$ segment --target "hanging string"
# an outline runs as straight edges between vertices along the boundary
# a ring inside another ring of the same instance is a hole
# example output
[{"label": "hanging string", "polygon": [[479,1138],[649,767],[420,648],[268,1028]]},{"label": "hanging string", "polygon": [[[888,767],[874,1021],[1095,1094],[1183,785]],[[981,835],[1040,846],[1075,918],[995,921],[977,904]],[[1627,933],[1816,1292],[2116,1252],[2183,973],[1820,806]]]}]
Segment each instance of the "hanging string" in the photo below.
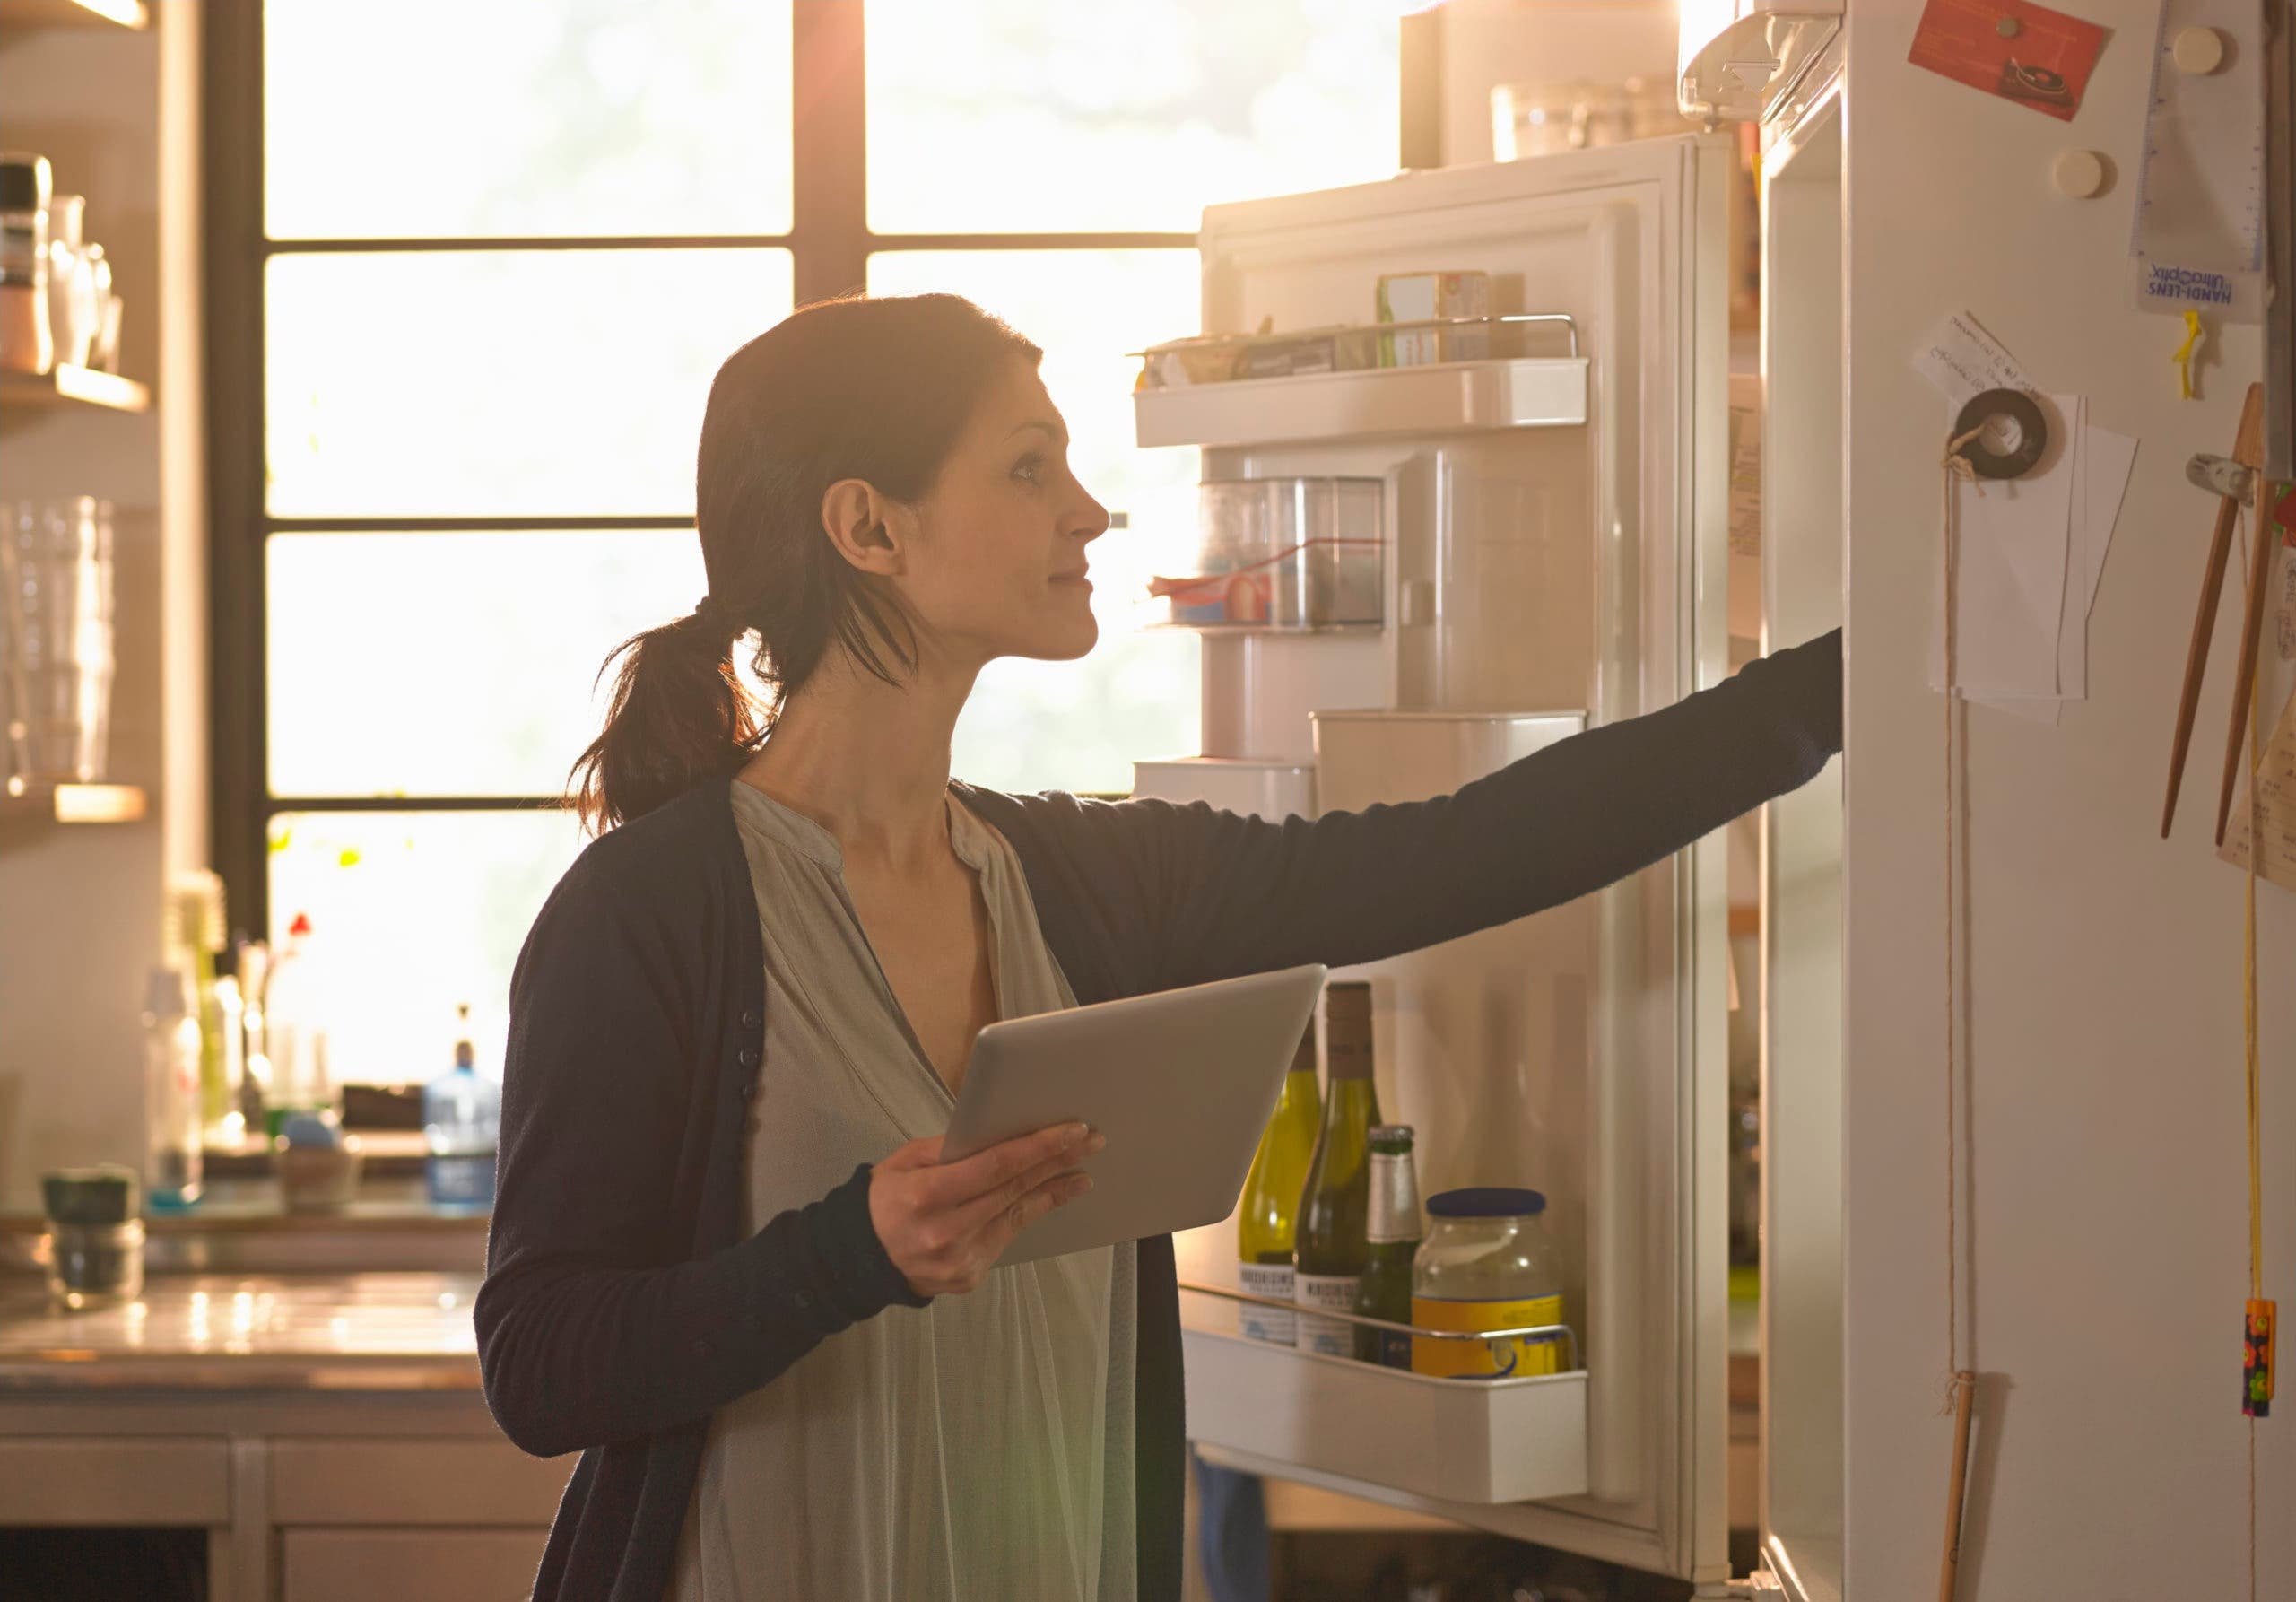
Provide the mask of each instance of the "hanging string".
[{"label": "hanging string", "polygon": [[[2249,842],[2244,916],[2244,1028],[2249,1232],[2249,1298],[2262,1299],[2262,1238],[2259,1055],[2257,939],[2257,866],[2264,840],[2261,824],[2261,787],[2255,780],[2262,758],[2263,689],[2265,675],[2259,671],[2252,682],[2249,710]],[[2244,507],[2237,512],[2242,537],[2243,571],[2253,571],[2248,553],[2249,531]],[[2260,540],[2269,536],[2260,519],[2253,536]]]},{"label": "hanging string", "polygon": [[[2262,1298],[2262,1249],[2258,999],[2257,945],[2257,885],[2258,860],[2264,849],[2257,768],[2261,761],[2264,672],[2257,672],[2250,689],[2248,868],[2244,887],[2243,1011],[2245,1061],[2245,1103],[2248,1194],[2250,1304]],[[2248,1573],[2249,1602],[2256,1602],[2257,1589],[2256,1414],[2247,1410]],[[2241,536],[2242,572],[2254,572],[2249,557],[2249,532],[2244,509],[2235,509]],[[2260,517],[2253,538],[2270,537]],[[2263,506],[2264,485],[2258,484],[2259,507]]]},{"label": "hanging string", "polygon": [[1947,1257],[1948,1387],[1945,1407],[1955,1418],[1947,1514],[1939,1589],[1940,1602],[1955,1602],[1975,1373],[1962,1367],[1958,1288],[1959,1228],[1958,1215],[1959,1122],[1956,1114],[1958,1011],[1956,1003],[1957,820],[1959,813],[1958,753],[1959,714],[1956,679],[1957,488],[1967,481],[1982,495],[1973,466],[1961,451],[1982,433],[1981,424],[1949,440],[1943,460],[1942,553],[1943,639],[1945,901],[1944,992]]}]

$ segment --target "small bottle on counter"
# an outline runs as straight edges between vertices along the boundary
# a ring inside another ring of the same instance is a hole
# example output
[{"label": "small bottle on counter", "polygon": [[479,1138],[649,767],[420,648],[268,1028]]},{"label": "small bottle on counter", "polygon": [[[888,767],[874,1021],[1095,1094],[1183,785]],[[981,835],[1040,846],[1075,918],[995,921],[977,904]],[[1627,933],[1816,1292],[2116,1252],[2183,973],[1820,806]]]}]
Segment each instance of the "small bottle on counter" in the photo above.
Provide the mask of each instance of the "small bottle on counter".
[{"label": "small bottle on counter", "polygon": [[192,1009],[187,977],[178,969],[162,967],[151,971],[144,1019],[145,1049],[146,1196],[154,1210],[181,1209],[196,1204],[202,1190],[203,1162],[200,1077],[203,1031]]},{"label": "small bottle on counter", "polygon": [[332,1105],[327,1025],[331,997],[322,949],[314,942],[312,920],[300,911],[292,919],[286,942],[266,979],[264,1003],[265,1051],[270,1078],[265,1133],[274,1136],[283,1132],[287,1119],[297,1113],[317,1112]]},{"label": "small bottle on counter", "polygon": [[227,1116],[235,1113],[231,1049],[227,1035],[223,1000],[218,992],[219,956],[228,941],[223,886],[221,876],[206,869],[179,874],[171,890],[170,960],[188,968],[202,1037],[200,1079],[201,1119],[206,1138],[225,1144]]},{"label": "small bottle on counter", "polygon": [[53,177],[48,159],[35,154],[0,153],[0,370],[44,375],[54,367],[55,353],[50,320],[48,230]]},{"label": "small bottle on counter", "polygon": [[42,1176],[43,1206],[48,1227],[45,1246],[47,1289],[51,1299],[72,1311],[137,1298],[143,1291],[144,1229],[136,1203],[137,1177],[134,1171],[116,1164],[55,1171]]},{"label": "small bottle on counter", "polygon": [[250,1136],[268,1133],[267,1114],[272,1076],[266,1049],[265,997],[271,968],[269,949],[264,942],[239,937],[234,940],[235,964],[241,1001],[241,1046],[244,1067],[240,1083],[239,1103],[245,1132]]},{"label": "small bottle on counter", "polygon": [[247,1075],[246,1058],[245,1003],[237,972],[237,952],[229,946],[215,955],[216,976],[212,989],[221,1024],[225,1110],[221,1117],[209,1122],[205,1135],[209,1146],[232,1151],[243,1142],[248,1127],[245,1108]]},{"label": "small bottle on counter", "polygon": [[[1366,1226],[1368,1253],[1365,1269],[1358,1285],[1354,1310],[1361,1315],[1406,1326],[1412,1321],[1414,1260],[1423,1231],[1413,1152],[1413,1129],[1408,1125],[1380,1125],[1370,1130],[1370,1188]],[[1361,1361],[1407,1370],[1412,1366],[1410,1335],[1358,1326],[1355,1329],[1356,1357]]]},{"label": "small bottle on counter", "polygon": [[494,1198],[495,1166],[500,1119],[500,1091],[494,1083],[475,1072],[475,1048],[469,1032],[469,1005],[458,1006],[460,1027],[452,1069],[428,1083],[423,1094],[427,1189],[434,1206],[474,1208],[491,1207]]}]

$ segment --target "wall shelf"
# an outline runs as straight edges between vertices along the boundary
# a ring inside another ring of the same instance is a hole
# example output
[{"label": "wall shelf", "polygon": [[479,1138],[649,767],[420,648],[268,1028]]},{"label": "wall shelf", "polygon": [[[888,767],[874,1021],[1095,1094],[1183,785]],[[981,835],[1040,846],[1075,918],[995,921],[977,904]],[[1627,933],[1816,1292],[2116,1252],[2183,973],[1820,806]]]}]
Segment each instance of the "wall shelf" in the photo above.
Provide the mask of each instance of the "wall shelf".
[{"label": "wall shelf", "polygon": [[149,29],[151,15],[146,0],[0,0],[0,26],[12,29],[56,26],[114,27],[138,31]]},{"label": "wall shelf", "polygon": [[1360,370],[1135,391],[1135,429],[1139,446],[1236,446],[1536,427],[1579,426],[1587,422],[1587,360],[1570,357],[1505,359]]},{"label": "wall shelf", "polygon": [[120,823],[143,820],[147,811],[147,795],[140,787],[109,784],[31,785],[20,793],[0,790],[0,818],[71,824]]},{"label": "wall shelf", "polygon": [[48,373],[39,375],[17,372],[0,373],[0,405],[30,406],[87,405],[136,414],[149,409],[150,389],[135,380],[86,368],[59,365]]}]

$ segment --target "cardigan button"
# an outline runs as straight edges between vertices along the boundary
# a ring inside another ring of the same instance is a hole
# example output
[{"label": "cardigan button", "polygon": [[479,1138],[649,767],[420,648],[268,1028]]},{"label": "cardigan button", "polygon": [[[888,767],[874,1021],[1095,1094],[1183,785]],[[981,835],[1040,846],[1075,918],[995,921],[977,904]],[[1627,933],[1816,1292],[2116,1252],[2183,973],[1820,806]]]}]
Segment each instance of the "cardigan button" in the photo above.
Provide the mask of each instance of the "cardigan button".
[{"label": "cardigan button", "polygon": [[743,1068],[753,1068],[759,1064],[759,1053],[756,1048],[745,1045],[738,1052],[736,1060]]},{"label": "cardigan button", "polygon": [[740,1025],[746,1030],[753,1030],[759,1027],[761,1021],[759,1013],[754,1009],[744,1010],[740,1018]]},{"label": "cardigan button", "polygon": [[799,1310],[806,1310],[811,1307],[813,1300],[809,1292],[801,1289],[796,1292],[792,1298],[793,1304]]},{"label": "cardigan button", "polygon": [[744,1316],[743,1321],[744,1328],[752,1334],[763,1333],[764,1320],[761,1316],[752,1313]]},{"label": "cardigan button", "polygon": [[698,1338],[691,1343],[692,1353],[698,1358],[706,1360],[714,1354],[713,1344],[705,1338]]},{"label": "cardigan button", "polygon": [[756,1086],[754,1081],[745,1081],[738,1088],[737,1095],[744,1101],[752,1101],[756,1090]]}]

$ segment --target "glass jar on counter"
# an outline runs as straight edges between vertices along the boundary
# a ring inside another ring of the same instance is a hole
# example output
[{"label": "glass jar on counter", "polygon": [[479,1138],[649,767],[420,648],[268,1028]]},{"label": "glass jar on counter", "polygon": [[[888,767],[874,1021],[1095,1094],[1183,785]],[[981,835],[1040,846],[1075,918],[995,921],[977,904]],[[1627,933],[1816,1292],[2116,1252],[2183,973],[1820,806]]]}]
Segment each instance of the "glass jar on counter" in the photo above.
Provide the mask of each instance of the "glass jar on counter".
[{"label": "glass jar on counter", "polygon": [[[1563,1324],[1558,1259],[1544,1230],[1545,1198],[1535,1189],[1476,1188],[1443,1192],[1427,1199],[1430,1227],[1414,1262],[1412,1323],[1423,1329],[1471,1332]],[[1412,1368],[1417,1373],[1449,1378],[1509,1379],[1563,1371],[1568,1345],[1560,1335],[1477,1342],[1413,1337]]]},{"label": "glass jar on counter", "polygon": [[42,1186],[48,1232],[43,1242],[48,1291],[52,1300],[73,1310],[135,1300],[143,1291],[144,1232],[136,1201],[138,1175],[126,1167],[108,1165],[96,1168],[61,1171],[43,1176]]}]

